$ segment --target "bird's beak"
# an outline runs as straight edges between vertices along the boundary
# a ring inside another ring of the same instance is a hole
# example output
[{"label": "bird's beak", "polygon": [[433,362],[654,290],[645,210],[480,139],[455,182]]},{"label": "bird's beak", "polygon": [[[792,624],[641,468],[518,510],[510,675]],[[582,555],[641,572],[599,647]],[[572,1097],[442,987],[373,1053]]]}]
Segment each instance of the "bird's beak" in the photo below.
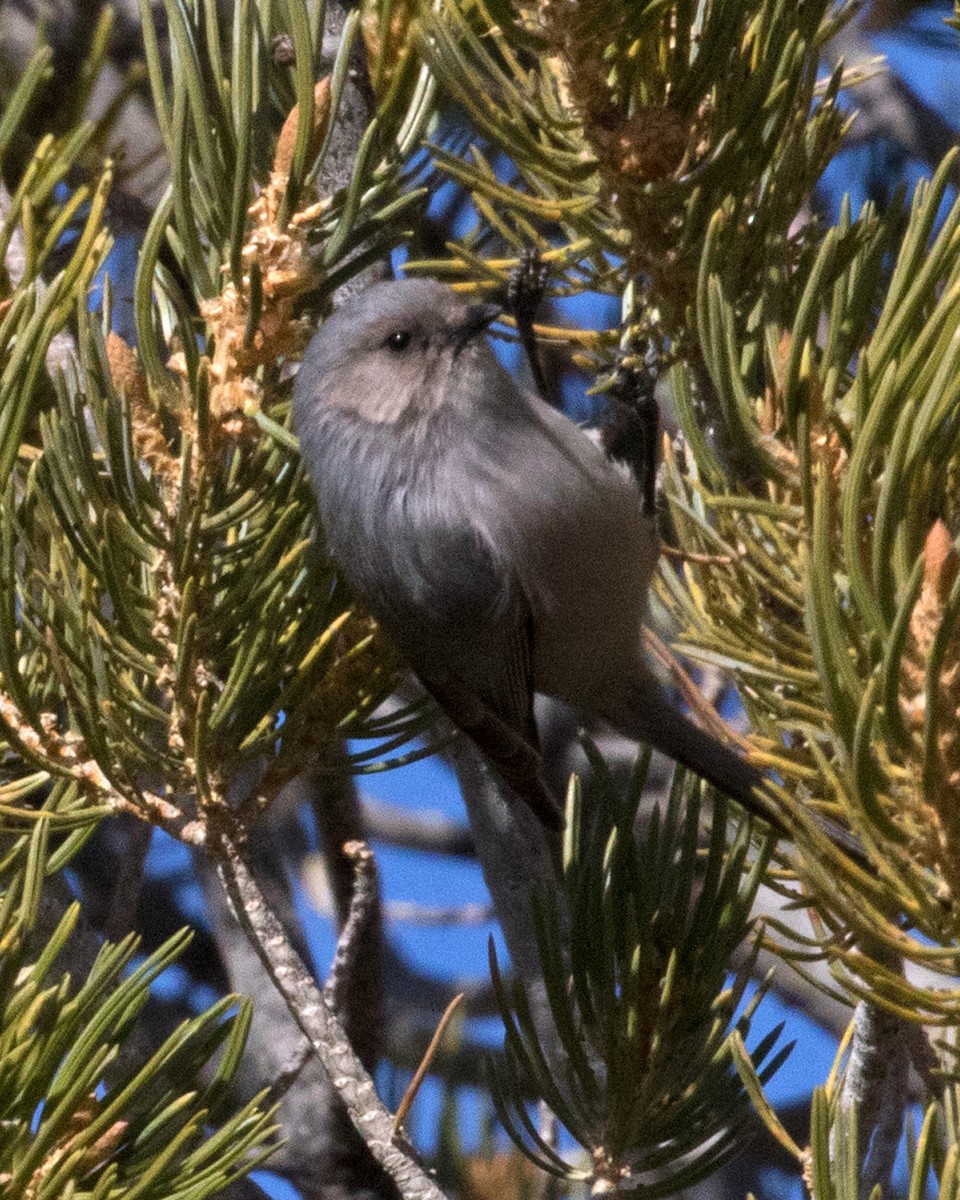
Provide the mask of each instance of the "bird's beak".
[{"label": "bird's beak", "polygon": [[486,330],[490,324],[498,318],[503,312],[503,306],[490,303],[468,305],[466,309],[465,319],[451,331],[451,341],[455,347],[455,352],[459,353],[469,342],[473,340]]}]

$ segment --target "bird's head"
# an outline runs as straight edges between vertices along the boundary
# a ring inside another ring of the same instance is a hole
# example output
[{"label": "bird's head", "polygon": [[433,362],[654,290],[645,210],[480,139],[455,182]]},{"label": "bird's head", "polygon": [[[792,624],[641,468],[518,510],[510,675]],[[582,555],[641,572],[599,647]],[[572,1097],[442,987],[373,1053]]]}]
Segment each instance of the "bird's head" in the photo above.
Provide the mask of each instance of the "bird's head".
[{"label": "bird's head", "polygon": [[430,414],[444,403],[455,402],[471,371],[491,360],[491,353],[481,335],[502,310],[498,305],[468,303],[445,285],[431,280],[404,280],[375,284],[334,312],[311,341],[298,374],[294,395],[294,425],[299,429],[331,405],[375,423],[390,424]]}]

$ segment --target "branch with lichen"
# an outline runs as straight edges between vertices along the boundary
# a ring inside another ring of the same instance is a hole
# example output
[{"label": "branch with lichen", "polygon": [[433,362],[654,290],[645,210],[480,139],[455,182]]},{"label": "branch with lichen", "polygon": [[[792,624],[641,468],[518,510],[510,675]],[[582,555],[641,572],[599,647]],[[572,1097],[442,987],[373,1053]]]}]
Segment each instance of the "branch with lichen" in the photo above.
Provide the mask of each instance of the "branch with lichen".
[{"label": "branch with lichen", "polygon": [[380,1102],[373,1083],[354,1052],[331,1005],[331,999],[318,988],[309,970],[299,959],[264,900],[236,844],[226,835],[215,851],[215,861],[236,916],[288,1006],[289,1011],[325,1067],[355,1125],[374,1156],[394,1180],[404,1200],[445,1200],[442,1192],[417,1162],[404,1140],[396,1134],[394,1118]]}]

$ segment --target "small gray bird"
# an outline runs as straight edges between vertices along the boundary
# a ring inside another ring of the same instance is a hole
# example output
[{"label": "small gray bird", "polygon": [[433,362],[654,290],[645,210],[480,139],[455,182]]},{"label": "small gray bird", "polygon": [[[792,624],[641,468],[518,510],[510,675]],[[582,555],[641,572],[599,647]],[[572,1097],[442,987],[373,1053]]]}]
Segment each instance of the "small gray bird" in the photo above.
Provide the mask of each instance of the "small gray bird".
[{"label": "small gray bird", "polygon": [[541,777],[532,703],[535,690],[568,701],[626,735],[661,750],[769,821],[776,817],[753,791],[760,773],[672,708],[645,661],[641,637],[648,587],[660,551],[654,515],[644,511],[638,489],[573,422],[515,384],[482,335],[500,308],[466,303],[437,281],[411,280],[376,284],[332,314],[308,347],[294,387],[293,419],[330,551],[356,596],[380,623],[426,687],[546,823],[555,827],[563,821]]}]

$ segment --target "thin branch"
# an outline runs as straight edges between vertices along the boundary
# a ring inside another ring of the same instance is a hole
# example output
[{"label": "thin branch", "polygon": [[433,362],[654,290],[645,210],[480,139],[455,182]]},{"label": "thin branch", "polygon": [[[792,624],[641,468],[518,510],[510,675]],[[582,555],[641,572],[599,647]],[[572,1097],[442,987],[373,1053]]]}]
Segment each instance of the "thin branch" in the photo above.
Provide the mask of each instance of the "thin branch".
[{"label": "thin branch", "polygon": [[539,821],[529,806],[498,779],[478,750],[465,738],[458,738],[449,753],[463,793],[483,875],[498,918],[516,975],[525,986],[542,1046],[551,1062],[564,1060],[545,989],[535,925],[533,899],[538,892],[551,891],[564,921],[567,908],[558,884],[559,838]]},{"label": "thin branch", "polygon": [[[369,79],[363,39],[358,36],[353,47],[350,66],[328,151],[317,181],[320,195],[330,195],[350,185],[361,144],[376,109],[376,105]],[[352,6],[344,0],[328,0],[325,11],[322,62],[331,65],[342,38],[347,17]],[[350,277],[337,291],[337,302],[341,303],[389,274],[387,261],[379,260]]]},{"label": "thin branch", "polygon": [[431,1065],[449,1023],[456,1009],[463,999],[464,993],[458,993],[450,1002],[445,1010],[423,1057],[396,1111],[394,1122],[395,1133],[400,1131]]},{"label": "thin branch", "polygon": [[[250,996],[254,1003],[253,1019],[238,1083],[244,1100],[268,1087],[270,1103],[279,1102],[278,1116],[284,1130],[284,1141],[271,1163],[271,1169],[286,1178],[306,1200],[397,1200],[393,1183],[372,1157],[360,1134],[356,1131],[328,1075],[294,1019],[245,930],[236,921],[224,890],[205,857],[197,856],[218,951],[229,974],[229,988]],[[301,945],[302,932],[291,906],[289,893],[276,882],[294,875],[288,852],[279,855],[273,827],[264,825],[257,829],[257,878],[263,880],[268,903],[295,948]]]},{"label": "thin branch", "polygon": [[392,922],[434,927],[452,926],[457,927],[482,925],[495,920],[495,913],[490,905],[474,903],[446,906],[431,906],[412,901],[397,901],[389,901],[386,906],[386,917]]},{"label": "thin branch", "polygon": [[369,837],[398,847],[474,859],[476,855],[473,838],[469,829],[437,813],[426,811],[412,811],[405,806],[391,804],[364,796],[362,805],[365,824]]},{"label": "thin branch", "polygon": [[[347,919],[342,925],[330,974],[324,989],[324,995],[338,1013],[346,1020],[348,998],[358,966],[364,954],[370,950],[371,934],[378,939],[380,925],[378,881],[375,861],[372,852],[364,842],[355,840],[345,843],[342,848],[343,855],[353,865],[353,890]],[[379,997],[371,997],[372,1005],[380,1012]]]},{"label": "thin branch", "polygon": [[338,1020],[307,969],[290,944],[278,920],[270,910],[238,847],[225,835],[219,841],[217,870],[240,924],[302,1033],[307,1037],[343,1101],[352,1122],[377,1160],[392,1178],[405,1200],[445,1200],[444,1195],[407,1149],[394,1141],[393,1118],[377,1095],[374,1083],[354,1052]]},{"label": "thin branch", "polygon": [[311,773],[304,780],[322,843],[328,878],[334,899],[339,937],[336,960],[327,987],[351,1042],[366,1067],[371,1070],[382,1052],[384,995],[383,963],[384,953],[381,904],[375,864],[366,844],[366,829],[354,782],[345,767],[343,775],[321,777]]},{"label": "thin branch", "polygon": [[[849,89],[856,116],[848,137],[847,146],[878,145],[885,139],[899,143],[906,154],[919,158],[933,171],[956,142],[955,131],[939,112],[885,64],[877,63],[878,47],[872,42],[871,33],[889,34],[888,16],[878,16],[876,5],[869,5],[824,46],[824,61],[834,70],[841,62],[848,71],[864,70],[866,76]],[[958,171],[956,167],[952,174],[956,181]]]},{"label": "thin branch", "polygon": [[861,1163],[860,1190],[861,1200],[866,1200],[878,1184],[887,1193],[902,1131],[905,1110],[908,1099],[905,1083],[909,1069],[909,1058],[903,1018],[863,999],[857,1005],[854,1018],[854,1032],[840,1100],[842,1110],[858,1105],[859,1154]]},{"label": "thin branch", "polygon": [[121,859],[119,873],[115,876],[104,925],[104,935],[108,941],[119,941],[134,928],[144,882],[144,869],[153,834],[153,827],[145,821],[130,821],[127,833],[125,851]]}]

